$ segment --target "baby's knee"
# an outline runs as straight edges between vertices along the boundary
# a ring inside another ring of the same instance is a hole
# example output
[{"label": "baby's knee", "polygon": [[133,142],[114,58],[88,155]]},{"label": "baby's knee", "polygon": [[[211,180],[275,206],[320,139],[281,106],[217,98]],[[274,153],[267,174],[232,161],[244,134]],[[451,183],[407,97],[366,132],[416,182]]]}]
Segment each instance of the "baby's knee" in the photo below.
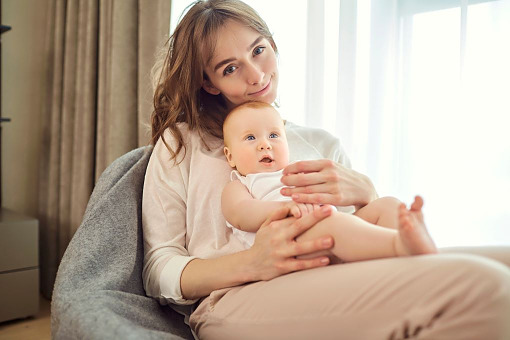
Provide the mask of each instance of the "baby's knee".
[{"label": "baby's knee", "polygon": [[398,199],[394,197],[389,196],[385,196],[377,199],[372,203],[379,205],[383,210],[390,210],[395,209],[395,210],[399,207],[402,202]]}]

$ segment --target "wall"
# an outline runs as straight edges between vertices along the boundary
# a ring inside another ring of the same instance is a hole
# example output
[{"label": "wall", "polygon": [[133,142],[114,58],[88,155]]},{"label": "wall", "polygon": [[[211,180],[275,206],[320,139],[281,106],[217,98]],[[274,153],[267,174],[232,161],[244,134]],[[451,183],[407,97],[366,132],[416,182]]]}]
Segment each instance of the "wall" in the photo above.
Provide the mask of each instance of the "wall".
[{"label": "wall", "polygon": [[39,151],[41,132],[41,114],[43,107],[43,100],[46,89],[44,88],[46,73],[44,67],[46,20],[49,0],[2,0],[2,24],[11,26],[12,30],[2,35],[2,78],[2,116],[11,118],[11,122],[2,123],[2,206],[6,208],[33,216],[37,215],[38,205],[38,185]]}]

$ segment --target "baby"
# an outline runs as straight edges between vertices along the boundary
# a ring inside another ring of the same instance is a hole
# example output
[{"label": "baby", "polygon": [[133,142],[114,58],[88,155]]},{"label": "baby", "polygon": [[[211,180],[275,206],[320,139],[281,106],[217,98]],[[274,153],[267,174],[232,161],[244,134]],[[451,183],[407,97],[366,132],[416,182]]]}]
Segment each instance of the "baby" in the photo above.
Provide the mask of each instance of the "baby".
[{"label": "baby", "polygon": [[[275,210],[284,206],[289,207],[290,215],[298,218],[319,208],[319,205],[297,203],[280,194],[282,171],[289,163],[289,153],[284,124],[278,112],[269,104],[258,102],[248,102],[233,109],[228,115],[223,125],[224,143],[224,152],[230,166],[235,169],[231,175],[232,181],[227,184],[222,193],[222,210],[228,225],[234,229],[234,234],[249,248],[253,243],[255,233],[262,224]],[[313,254],[313,256],[326,255],[330,258],[332,263],[347,262],[389,257],[437,253],[436,247],[425,226],[421,209],[423,205],[422,197],[417,196],[409,210],[404,204],[393,198],[387,197],[375,200],[352,214],[335,211],[329,216],[298,237],[297,242],[315,239],[330,234],[334,240],[334,246],[330,250]]]}]

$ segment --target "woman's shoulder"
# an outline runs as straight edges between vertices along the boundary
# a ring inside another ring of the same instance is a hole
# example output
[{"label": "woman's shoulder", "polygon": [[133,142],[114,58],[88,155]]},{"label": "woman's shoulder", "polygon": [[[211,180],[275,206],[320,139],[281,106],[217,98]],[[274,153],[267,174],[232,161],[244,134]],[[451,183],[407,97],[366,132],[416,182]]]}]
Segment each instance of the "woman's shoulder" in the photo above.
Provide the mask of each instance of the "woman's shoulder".
[{"label": "woman's shoulder", "polygon": [[338,142],[338,138],[329,132],[323,129],[319,128],[309,127],[298,125],[290,121],[286,121],[285,126],[287,134],[292,134],[297,135],[309,142],[321,141],[334,142],[332,143]]},{"label": "woman's shoulder", "polygon": [[153,150],[153,155],[162,160],[168,160],[173,159],[172,153],[177,152],[177,156],[176,159],[182,160],[186,155],[193,144],[195,139],[197,139],[192,137],[197,133],[189,129],[187,123],[177,123],[176,130],[180,135],[182,139],[182,146],[179,151],[179,141],[176,134],[174,133],[173,129],[169,128],[166,129],[156,143]]},{"label": "woman's shoulder", "polygon": [[[178,155],[176,158],[180,164],[180,161],[190,157],[195,152],[207,154],[221,147],[221,153],[223,156],[223,142],[222,140],[207,134],[200,134],[199,131],[189,128],[188,124],[184,123],[176,123],[176,129],[167,128],[155,144],[153,153],[159,153],[166,159],[173,159],[172,154],[176,151]],[[178,138],[179,134],[182,139],[181,139],[180,143]]]},{"label": "woman's shoulder", "polygon": [[[193,132],[190,130],[188,124],[181,122],[180,122],[176,124],[176,130],[180,132],[184,140],[189,140]],[[173,133],[171,128],[170,127],[164,130],[162,137],[168,144],[173,143],[171,144],[176,143],[176,139]],[[159,142],[163,139],[160,137],[161,138],[157,141]]]},{"label": "woman's shoulder", "polygon": [[324,129],[302,126],[287,121],[285,125],[287,134],[287,139],[289,144],[290,156],[290,160],[300,160],[325,158],[334,160],[344,164],[350,164],[338,138]]},{"label": "woman's shoulder", "polygon": [[[187,123],[181,122],[176,124],[176,128],[175,131],[181,135],[182,141],[183,146],[187,147],[193,145],[196,141],[200,139],[198,132],[190,129]],[[173,150],[176,150],[179,143],[178,139],[176,134],[172,128],[167,128],[163,133],[156,143],[155,148],[161,145],[164,146],[166,145]]]}]

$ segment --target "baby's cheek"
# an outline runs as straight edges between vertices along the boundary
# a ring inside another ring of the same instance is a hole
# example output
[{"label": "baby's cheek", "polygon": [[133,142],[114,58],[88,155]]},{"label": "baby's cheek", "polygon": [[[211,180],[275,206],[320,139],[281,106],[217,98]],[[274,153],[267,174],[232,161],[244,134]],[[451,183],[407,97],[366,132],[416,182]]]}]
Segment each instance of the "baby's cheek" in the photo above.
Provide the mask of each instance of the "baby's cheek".
[{"label": "baby's cheek", "polygon": [[239,159],[239,164],[238,168],[241,167],[246,171],[244,171],[245,173],[249,172],[253,172],[254,169],[256,169],[255,166],[255,156],[252,155],[251,158],[249,155],[245,154],[243,154]]}]

